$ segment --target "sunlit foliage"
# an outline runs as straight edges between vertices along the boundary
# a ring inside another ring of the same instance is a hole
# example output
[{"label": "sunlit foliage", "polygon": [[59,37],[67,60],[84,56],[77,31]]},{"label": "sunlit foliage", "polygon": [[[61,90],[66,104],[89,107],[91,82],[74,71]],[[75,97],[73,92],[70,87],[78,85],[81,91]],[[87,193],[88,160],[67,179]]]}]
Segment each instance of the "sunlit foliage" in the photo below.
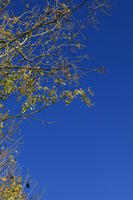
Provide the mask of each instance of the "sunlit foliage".
[{"label": "sunlit foliage", "polygon": [[[90,87],[84,89],[80,83],[80,81],[84,74],[88,74],[88,72],[96,72],[101,73],[104,71],[104,67],[83,67],[83,63],[88,57],[85,51],[86,45],[86,35],[85,33],[91,23],[98,30],[98,13],[108,14],[111,4],[106,0],[84,0],[77,3],[71,0],[65,1],[46,1],[43,8],[32,6],[32,1],[20,1],[19,3],[22,9],[18,13],[15,7],[15,1],[9,0],[1,0],[0,3],[0,149],[0,197],[4,200],[8,199],[12,200],[17,199],[27,199],[27,197],[22,182],[22,178],[16,174],[16,169],[18,168],[16,158],[16,150],[21,140],[19,137],[18,129],[20,121],[35,114],[56,103],[62,100],[67,106],[77,97],[81,99],[89,108],[93,105],[92,100],[93,92]],[[80,19],[76,12],[83,9],[83,17],[85,13],[85,18]],[[16,135],[14,139],[14,131],[18,132]],[[16,1],[17,4],[19,0]]]}]

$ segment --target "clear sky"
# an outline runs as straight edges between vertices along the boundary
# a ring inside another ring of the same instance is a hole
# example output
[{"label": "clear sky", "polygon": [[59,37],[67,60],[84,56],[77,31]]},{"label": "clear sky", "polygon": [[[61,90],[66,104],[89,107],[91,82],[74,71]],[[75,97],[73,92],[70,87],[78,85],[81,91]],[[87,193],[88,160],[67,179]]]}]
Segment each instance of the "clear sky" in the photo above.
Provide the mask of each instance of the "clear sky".
[{"label": "clear sky", "polygon": [[91,86],[95,91],[95,106],[89,109],[77,99],[68,107],[61,103],[50,107],[39,115],[40,118],[49,121],[55,121],[56,123],[52,125],[46,125],[42,126],[40,122],[33,120],[32,123],[27,123],[23,126],[24,142],[21,152],[21,159],[20,163],[25,174],[27,168],[30,168],[30,173],[39,183],[40,188],[47,186],[43,199],[48,200],[133,200],[133,9],[133,1],[129,0],[117,0],[117,7],[113,8],[112,17],[105,17],[101,19],[100,31],[93,31],[92,28],[88,34],[89,38],[88,45],[88,54],[97,58],[92,62],[88,62],[88,66],[92,65],[104,65],[110,72],[105,75],[90,74],[85,81],[85,85]]}]

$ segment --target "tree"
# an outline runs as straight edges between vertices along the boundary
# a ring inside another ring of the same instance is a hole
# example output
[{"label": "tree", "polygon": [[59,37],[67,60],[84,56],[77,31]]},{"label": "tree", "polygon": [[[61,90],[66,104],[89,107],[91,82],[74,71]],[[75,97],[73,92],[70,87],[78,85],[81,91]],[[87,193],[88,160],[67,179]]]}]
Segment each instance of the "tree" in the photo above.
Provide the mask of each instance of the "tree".
[{"label": "tree", "polygon": [[[97,29],[98,22],[97,18],[100,11],[106,14],[111,7],[111,3],[105,0],[84,0],[78,3],[73,2],[72,0],[60,1],[56,0],[51,2],[47,1],[43,8],[36,7],[32,7],[30,2],[21,5],[22,9],[21,13],[16,13],[15,7],[12,6],[12,0],[1,0],[0,3],[0,142],[1,151],[0,154],[0,172],[5,174],[1,178],[0,194],[3,195],[3,199],[6,199],[10,197],[20,199],[27,199],[22,189],[22,184],[21,177],[16,175],[14,172],[14,167],[16,167],[16,159],[14,162],[14,158],[19,138],[17,134],[14,139],[14,132],[18,130],[19,124],[26,118],[31,116],[60,101],[64,101],[68,105],[72,102],[74,98],[78,97],[90,107],[92,106],[91,96],[93,96],[93,92],[90,87],[83,89],[80,85],[80,78],[89,72],[95,72],[102,73],[105,69],[102,67],[83,67],[82,63],[87,57],[86,53],[83,55],[86,44],[86,40],[85,31],[90,23]],[[81,19],[77,16],[77,13],[80,9],[84,9],[85,18]],[[13,106],[15,102],[17,106],[14,112]],[[13,190],[12,183],[17,189]],[[16,198],[14,195],[15,191]],[[9,103],[9,101],[14,103]]]}]

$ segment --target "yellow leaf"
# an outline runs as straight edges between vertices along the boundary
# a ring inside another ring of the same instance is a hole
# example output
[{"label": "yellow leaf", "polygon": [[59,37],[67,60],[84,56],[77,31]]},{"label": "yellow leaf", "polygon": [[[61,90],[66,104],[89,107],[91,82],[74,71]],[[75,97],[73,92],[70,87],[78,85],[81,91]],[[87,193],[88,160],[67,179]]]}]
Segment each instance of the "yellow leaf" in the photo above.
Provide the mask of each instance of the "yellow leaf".
[{"label": "yellow leaf", "polygon": [[29,4],[27,2],[26,7],[27,8],[29,8]]}]

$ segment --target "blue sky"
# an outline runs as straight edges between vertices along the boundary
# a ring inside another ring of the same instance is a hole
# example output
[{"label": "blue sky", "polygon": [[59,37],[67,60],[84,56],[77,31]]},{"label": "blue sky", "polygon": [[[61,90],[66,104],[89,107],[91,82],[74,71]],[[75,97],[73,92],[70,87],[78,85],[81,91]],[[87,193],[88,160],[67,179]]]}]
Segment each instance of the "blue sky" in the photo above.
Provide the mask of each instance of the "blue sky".
[{"label": "blue sky", "polygon": [[27,123],[23,125],[24,143],[21,152],[21,159],[20,163],[23,169],[22,171],[24,174],[29,167],[30,173],[39,183],[40,188],[46,186],[47,188],[43,198],[47,200],[133,200],[133,104],[133,81],[132,77],[133,73],[133,61],[132,57],[133,49],[133,28],[132,24],[133,14],[132,10],[133,4],[132,0],[117,0],[117,6],[113,8],[111,17],[105,17],[101,19],[100,31],[95,31],[91,29],[88,33],[89,38],[88,45],[88,54],[95,57],[95,60],[88,62],[88,65],[104,65],[110,72],[105,75],[90,74],[85,80],[84,84],[92,87],[95,91],[95,106],[89,109],[77,99],[68,107],[61,103],[50,107],[39,115],[40,119],[48,121],[55,121],[55,124],[42,126],[40,121],[32,120],[32,123]]}]

